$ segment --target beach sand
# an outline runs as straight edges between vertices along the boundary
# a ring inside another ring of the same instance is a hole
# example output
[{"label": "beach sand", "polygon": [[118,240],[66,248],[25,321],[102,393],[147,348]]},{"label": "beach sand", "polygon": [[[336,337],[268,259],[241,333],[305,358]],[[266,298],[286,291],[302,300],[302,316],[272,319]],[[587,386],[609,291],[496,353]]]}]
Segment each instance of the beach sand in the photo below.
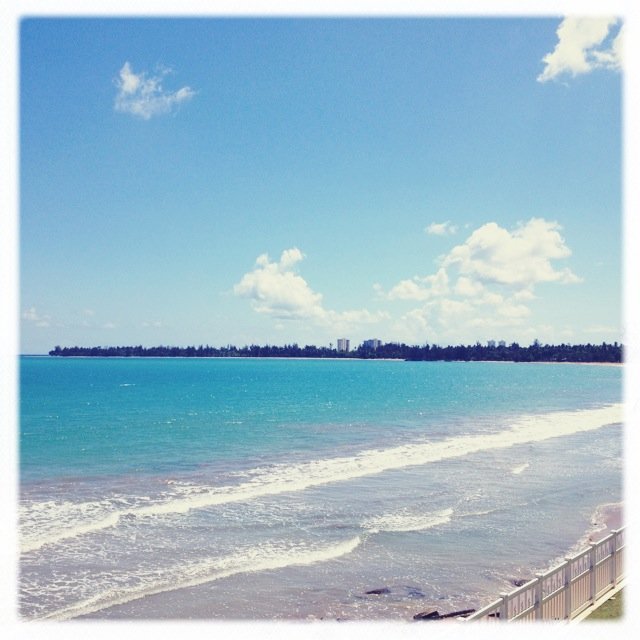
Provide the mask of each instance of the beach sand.
[{"label": "beach sand", "polygon": [[603,527],[608,531],[618,529],[623,526],[623,503],[612,503],[614,504],[601,505],[596,513],[596,524],[602,523]]},{"label": "beach sand", "polygon": [[591,527],[580,544],[587,544],[591,542],[597,542],[607,536],[611,531],[616,530],[624,526],[624,516],[623,503],[611,503],[601,505],[597,508],[592,517],[591,523]]}]

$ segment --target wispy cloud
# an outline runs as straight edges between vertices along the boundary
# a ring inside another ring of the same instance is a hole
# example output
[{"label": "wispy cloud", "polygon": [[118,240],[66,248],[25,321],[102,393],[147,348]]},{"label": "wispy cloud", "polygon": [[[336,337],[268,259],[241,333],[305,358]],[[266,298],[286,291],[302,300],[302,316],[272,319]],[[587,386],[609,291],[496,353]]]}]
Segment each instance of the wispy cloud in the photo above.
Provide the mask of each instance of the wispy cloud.
[{"label": "wispy cloud", "polygon": [[115,100],[114,106],[117,111],[130,114],[148,120],[154,116],[170,113],[181,104],[189,100],[195,95],[195,91],[186,85],[174,92],[166,91],[162,85],[162,79],[172,71],[167,68],[160,68],[155,75],[149,75],[145,72],[135,74],[129,62],[125,62],[119,73],[119,77],[114,81],[118,90]]},{"label": "wispy cloud", "polygon": [[619,328],[613,326],[607,325],[590,325],[584,329],[585,333],[596,334],[608,334],[615,335],[619,333]]},{"label": "wispy cloud", "polygon": [[161,321],[157,320],[152,320],[154,321],[143,321],[140,325],[144,328],[161,328],[165,325]]},{"label": "wispy cloud", "polygon": [[35,326],[43,328],[49,327],[51,323],[51,317],[46,314],[41,314],[37,312],[36,308],[33,306],[26,310],[22,314],[22,319],[23,319],[34,324]]},{"label": "wispy cloud", "polygon": [[542,60],[545,65],[543,72],[536,78],[540,82],[546,82],[566,75],[575,76],[588,73],[598,68],[619,69],[622,65],[622,48],[623,28],[617,18],[567,17],[560,24],[557,30],[558,41],[553,51],[545,55]]},{"label": "wispy cloud", "polygon": [[267,315],[279,320],[306,320],[320,326],[342,329],[356,325],[376,323],[386,315],[378,313],[372,313],[365,309],[340,312],[324,308],[322,300],[323,296],[312,289],[303,277],[294,271],[297,265],[305,257],[298,248],[283,250],[279,262],[271,261],[267,254],[263,254],[258,257],[253,270],[245,274],[234,287],[235,295],[250,299],[253,308],[256,312]]},{"label": "wispy cloud", "polygon": [[425,228],[425,232],[430,235],[437,235],[439,236],[452,235],[456,233],[458,228],[454,225],[447,221],[446,222],[438,223],[434,222],[430,224]]}]

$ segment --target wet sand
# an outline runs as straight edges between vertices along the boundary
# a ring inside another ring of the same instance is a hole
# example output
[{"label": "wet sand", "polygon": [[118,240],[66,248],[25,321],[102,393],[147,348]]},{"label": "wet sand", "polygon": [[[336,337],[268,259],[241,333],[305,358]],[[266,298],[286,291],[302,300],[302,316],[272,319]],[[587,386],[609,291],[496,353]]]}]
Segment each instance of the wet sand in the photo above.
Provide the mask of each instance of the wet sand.
[{"label": "wet sand", "polygon": [[585,546],[592,542],[598,542],[607,536],[611,531],[616,530],[624,526],[624,514],[623,503],[619,502],[600,505],[594,513],[591,519],[591,526],[580,541],[573,551],[576,552],[582,551]]},{"label": "wet sand", "polygon": [[596,512],[596,522],[593,524],[602,524],[604,529],[607,531],[618,529],[622,527],[624,523],[623,512],[623,503],[614,503],[612,504],[601,505]]}]

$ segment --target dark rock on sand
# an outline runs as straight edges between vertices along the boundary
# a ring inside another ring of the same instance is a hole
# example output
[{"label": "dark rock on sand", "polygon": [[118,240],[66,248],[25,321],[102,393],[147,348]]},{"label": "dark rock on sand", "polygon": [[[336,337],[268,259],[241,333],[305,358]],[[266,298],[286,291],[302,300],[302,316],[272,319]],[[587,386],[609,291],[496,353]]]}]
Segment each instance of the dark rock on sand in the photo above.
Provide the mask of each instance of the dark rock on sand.
[{"label": "dark rock on sand", "polygon": [[432,608],[416,614],[413,617],[414,620],[431,620],[440,619],[440,615],[436,608]]},{"label": "dark rock on sand", "polygon": [[435,609],[429,609],[413,616],[413,620],[439,620],[443,619],[459,617],[463,617],[475,612],[475,609],[468,609],[456,611],[445,614],[441,614]]},{"label": "dark rock on sand", "polygon": [[442,619],[446,618],[465,617],[475,612],[477,610],[473,609],[469,609],[461,610],[441,615],[440,618]]},{"label": "dark rock on sand", "polygon": [[377,595],[388,594],[390,593],[390,589],[386,587],[381,587],[383,588],[379,588],[371,590],[365,592],[366,595]]}]

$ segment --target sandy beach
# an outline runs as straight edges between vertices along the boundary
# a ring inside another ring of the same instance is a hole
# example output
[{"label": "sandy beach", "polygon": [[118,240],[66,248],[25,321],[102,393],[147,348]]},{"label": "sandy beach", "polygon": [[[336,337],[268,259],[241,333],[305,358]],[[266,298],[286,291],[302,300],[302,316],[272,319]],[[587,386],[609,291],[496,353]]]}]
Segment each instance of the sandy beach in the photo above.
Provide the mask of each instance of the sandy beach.
[{"label": "sandy beach", "polygon": [[607,536],[610,532],[618,529],[624,526],[624,506],[622,502],[617,502],[599,505],[592,515],[589,529],[585,533],[576,544],[571,553],[579,553],[591,543],[600,541]]},{"label": "sandy beach", "polygon": [[[621,528],[624,524],[624,512],[622,503],[613,503],[611,504],[601,505],[595,513],[593,525],[602,525],[602,530],[609,531]],[[594,536],[597,538],[603,536]]]}]

